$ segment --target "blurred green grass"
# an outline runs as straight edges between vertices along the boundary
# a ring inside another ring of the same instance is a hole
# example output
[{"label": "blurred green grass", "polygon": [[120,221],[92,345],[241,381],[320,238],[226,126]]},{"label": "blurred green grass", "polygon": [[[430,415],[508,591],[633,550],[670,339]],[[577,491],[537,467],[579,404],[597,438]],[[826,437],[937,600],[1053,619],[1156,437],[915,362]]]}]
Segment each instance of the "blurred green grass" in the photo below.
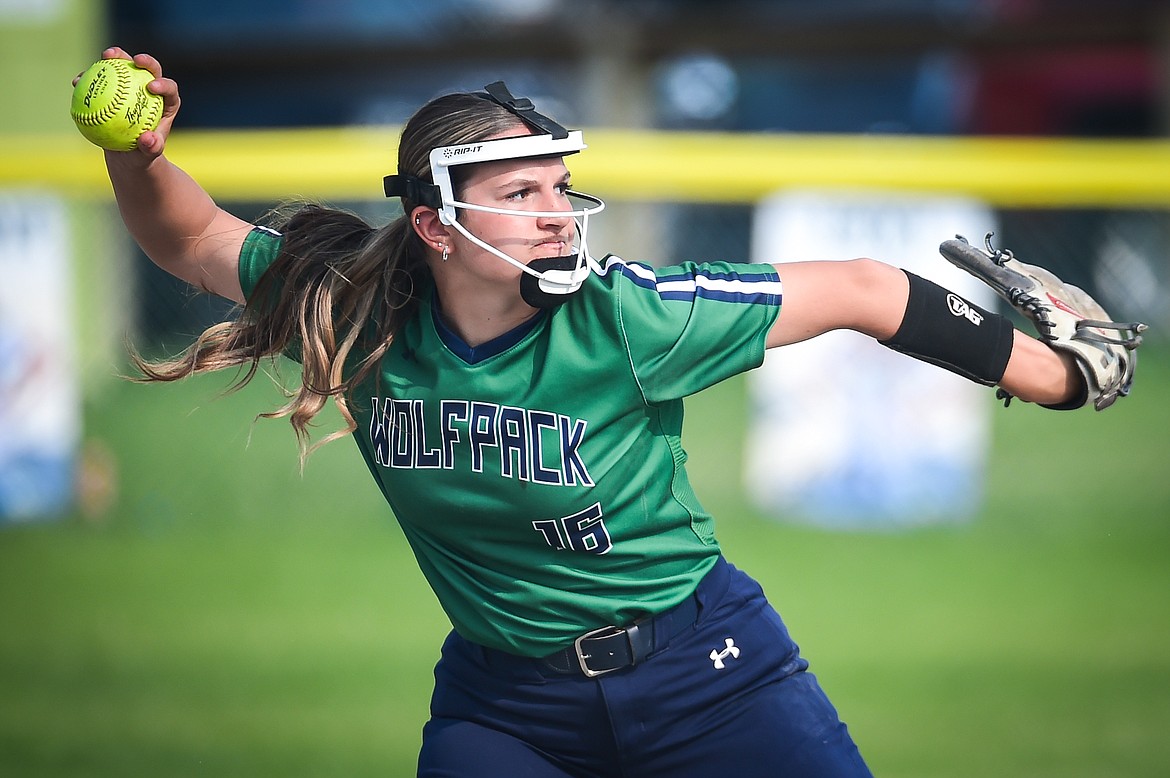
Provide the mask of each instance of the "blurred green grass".
[{"label": "blurred green grass", "polygon": [[[351,442],[341,440],[319,451],[300,475],[292,436],[284,422],[251,422],[280,399],[265,381],[221,398],[229,377],[213,375],[171,387],[115,384],[88,402],[86,439],[116,465],[119,489],[108,515],[0,529],[0,776],[229,776],[412,775],[438,648],[448,626]],[[1107,412],[1054,413],[1018,404],[997,413],[986,503],[977,519],[965,525],[863,533],[830,532],[771,521],[746,503],[737,474],[744,425],[743,380],[734,379],[689,401],[687,442],[695,487],[715,514],[727,557],[763,582],[878,776],[1162,776],[1170,774],[1170,492],[1170,362],[1165,346],[1144,349],[1136,393]]]}]

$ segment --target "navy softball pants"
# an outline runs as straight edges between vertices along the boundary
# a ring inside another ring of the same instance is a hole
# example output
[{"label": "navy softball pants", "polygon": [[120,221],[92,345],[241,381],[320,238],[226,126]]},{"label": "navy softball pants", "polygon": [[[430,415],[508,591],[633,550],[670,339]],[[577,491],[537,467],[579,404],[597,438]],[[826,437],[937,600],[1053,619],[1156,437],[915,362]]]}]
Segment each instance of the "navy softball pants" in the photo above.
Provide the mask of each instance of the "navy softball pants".
[{"label": "navy softball pants", "polygon": [[452,633],[445,642],[437,670],[430,719],[424,727],[418,774],[427,778],[454,777],[563,778],[567,777],[708,778],[767,776],[871,776],[847,730],[788,635],[787,629],[755,581],[722,559],[696,590],[698,619],[639,664],[595,678],[557,673],[538,660],[518,657],[472,644]]}]

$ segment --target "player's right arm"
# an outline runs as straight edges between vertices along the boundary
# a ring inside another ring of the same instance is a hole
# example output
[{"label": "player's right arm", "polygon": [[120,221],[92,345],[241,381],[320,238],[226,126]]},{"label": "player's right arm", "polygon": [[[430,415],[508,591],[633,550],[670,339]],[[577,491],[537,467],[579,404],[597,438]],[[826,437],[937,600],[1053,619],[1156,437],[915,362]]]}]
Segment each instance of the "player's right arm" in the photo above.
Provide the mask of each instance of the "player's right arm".
[{"label": "player's right arm", "polygon": [[103,52],[103,58],[126,58],[151,71],[156,78],[147,88],[164,99],[164,109],[157,130],[141,134],[136,150],[128,152],[105,151],[106,165],[120,213],[129,232],[148,257],[163,270],[199,288],[237,302],[245,301],[238,277],[238,263],[241,246],[253,226],[221,209],[198,183],[163,155],[165,144],[180,103],[177,84],[171,79],[163,78],[160,64],[152,56],[141,54],[131,58],[124,50],[114,47]]}]

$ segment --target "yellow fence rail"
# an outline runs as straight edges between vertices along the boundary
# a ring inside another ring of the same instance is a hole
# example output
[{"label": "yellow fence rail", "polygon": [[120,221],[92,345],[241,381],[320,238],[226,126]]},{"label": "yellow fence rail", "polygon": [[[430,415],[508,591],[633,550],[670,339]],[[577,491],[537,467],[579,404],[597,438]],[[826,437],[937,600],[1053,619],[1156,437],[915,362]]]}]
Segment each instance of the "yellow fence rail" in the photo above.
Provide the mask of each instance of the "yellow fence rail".
[{"label": "yellow fence rail", "polygon": [[[1170,141],[906,136],[748,134],[605,130],[585,132],[591,150],[570,160],[576,186],[617,200],[748,203],[785,187],[849,187],[971,195],[1002,207],[1170,207]],[[381,176],[393,172],[398,127],[227,131],[178,131],[171,139],[168,155],[221,200],[274,202],[285,199],[360,200],[381,198]],[[100,151],[76,136],[8,136],[0,136],[0,187],[45,187],[81,197],[108,198],[109,190]]]}]

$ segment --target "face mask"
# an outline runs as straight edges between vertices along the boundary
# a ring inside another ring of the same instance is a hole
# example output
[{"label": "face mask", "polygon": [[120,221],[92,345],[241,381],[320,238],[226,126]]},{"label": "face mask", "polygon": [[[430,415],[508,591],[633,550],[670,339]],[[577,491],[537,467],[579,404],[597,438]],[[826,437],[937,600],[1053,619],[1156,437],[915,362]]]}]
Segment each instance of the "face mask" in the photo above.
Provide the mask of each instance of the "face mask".
[{"label": "face mask", "polygon": [[[587,241],[589,217],[604,210],[604,203],[598,198],[571,190],[566,194],[580,203],[581,207],[570,211],[530,211],[505,209],[460,201],[455,198],[450,172],[450,167],[483,162],[541,157],[561,157],[586,149],[580,131],[569,131],[535,111],[529,100],[513,98],[501,81],[486,87],[486,97],[515,113],[540,134],[521,136],[434,148],[429,157],[433,185],[411,176],[393,175],[383,179],[387,197],[398,196],[436,209],[442,223],[453,227],[473,243],[521,270],[521,293],[524,300],[534,307],[553,307],[579,289],[589,273],[599,270],[598,263],[589,255]],[[577,252],[570,256],[538,259],[526,264],[471,233],[457,218],[457,208],[516,216],[539,218],[557,218],[572,217],[576,223]]]}]

